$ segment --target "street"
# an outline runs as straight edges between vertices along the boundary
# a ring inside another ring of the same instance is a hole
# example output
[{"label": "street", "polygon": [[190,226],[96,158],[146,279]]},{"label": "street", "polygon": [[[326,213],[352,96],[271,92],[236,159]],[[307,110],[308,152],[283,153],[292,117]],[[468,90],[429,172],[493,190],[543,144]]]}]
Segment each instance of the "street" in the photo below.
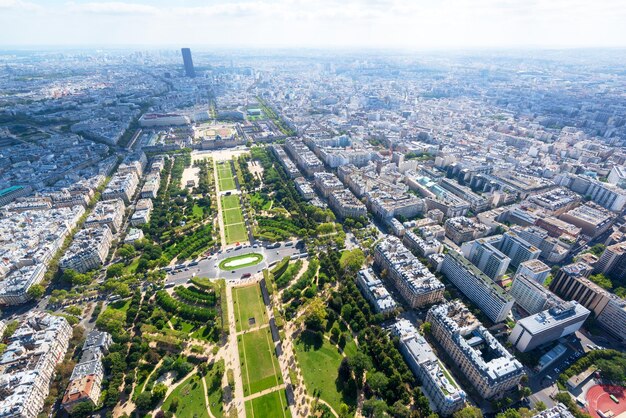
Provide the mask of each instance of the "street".
[{"label": "street", "polygon": [[[165,283],[183,284],[192,277],[196,276],[210,278],[223,278],[229,280],[238,279],[245,274],[254,274],[260,272],[271,264],[279,261],[286,256],[290,257],[296,254],[300,254],[303,250],[297,249],[295,245],[286,247],[283,243],[281,247],[270,249],[259,246],[257,249],[250,246],[224,251],[199,262],[197,266],[188,267],[188,270],[181,270],[169,272]],[[248,254],[251,253],[258,253],[263,255],[263,260],[258,264],[229,271],[219,269],[219,263],[223,260],[232,257]]]}]

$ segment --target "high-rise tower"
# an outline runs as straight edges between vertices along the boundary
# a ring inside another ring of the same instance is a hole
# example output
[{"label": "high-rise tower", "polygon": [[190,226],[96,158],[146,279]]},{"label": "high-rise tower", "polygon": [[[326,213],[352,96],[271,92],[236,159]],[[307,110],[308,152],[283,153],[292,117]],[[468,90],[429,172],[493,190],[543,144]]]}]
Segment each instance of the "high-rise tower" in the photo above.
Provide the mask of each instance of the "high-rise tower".
[{"label": "high-rise tower", "polygon": [[186,76],[191,77],[195,77],[195,72],[192,59],[191,50],[188,48],[182,48],[181,50],[182,54],[185,71]]}]

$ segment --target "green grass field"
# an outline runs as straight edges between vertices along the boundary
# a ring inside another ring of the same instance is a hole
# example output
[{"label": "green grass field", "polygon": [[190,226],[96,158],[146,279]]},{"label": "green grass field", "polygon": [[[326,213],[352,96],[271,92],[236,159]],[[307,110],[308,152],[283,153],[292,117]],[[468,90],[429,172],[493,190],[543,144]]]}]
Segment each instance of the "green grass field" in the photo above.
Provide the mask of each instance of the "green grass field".
[{"label": "green grass field", "polygon": [[227,225],[243,223],[244,222],[243,215],[240,208],[235,208],[231,209],[223,210],[223,212],[224,224]]},{"label": "green grass field", "polygon": [[220,191],[226,191],[236,189],[236,186],[230,164],[229,162],[218,162],[217,165],[218,176],[219,186]]},{"label": "green grass field", "polygon": [[164,411],[168,411],[174,397],[178,399],[178,407],[175,413],[176,417],[186,417],[209,418],[204,396],[204,388],[200,376],[194,374],[187,379],[176,388],[165,401],[162,408]]},{"label": "green grass field", "polygon": [[241,210],[240,200],[238,195],[227,195],[229,196],[224,195],[221,199],[222,199],[222,209],[225,210],[233,209],[237,209]]},{"label": "green grass field", "polygon": [[342,402],[350,406],[356,405],[356,393],[351,396],[345,396],[337,386],[336,382],[339,366],[342,360],[342,355],[338,352],[337,348],[325,339],[321,341],[308,332],[304,332],[297,341],[295,346],[296,354],[303,376],[307,392],[311,395],[316,389],[320,394],[320,398],[329,403],[335,411],[339,411]]},{"label": "green grass field", "polygon": [[225,233],[227,244],[230,244],[238,242],[243,242],[248,240],[248,233],[244,222],[240,204],[239,196],[235,195],[221,196],[222,208],[222,215],[225,227]]},{"label": "green grass field", "polygon": [[225,228],[225,233],[227,244],[232,244],[234,243],[248,241],[248,236],[246,228],[244,223],[239,223],[237,224],[227,225]]},{"label": "green grass field", "polygon": [[245,402],[246,417],[251,418],[262,418],[267,417],[286,418],[290,418],[291,414],[287,402],[285,390],[280,390],[278,391],[272,392]]},{"label": "green grass field", "polygon": [[[235,316],[237,332],[247,330],[253,327],[260,326],[268,323],[267,313],[262,298],[259,283],[253,285],[233,288],[233,304]],[[249,324],[249,318],[255,318],[255,324]]]},{"label": "green grass field", "polygon": [[240,361],[242,363],[242,377],[245,396],[268,389],[283,383],[280,368],[276,357],[269,327],[242,334],[237,337]]}]

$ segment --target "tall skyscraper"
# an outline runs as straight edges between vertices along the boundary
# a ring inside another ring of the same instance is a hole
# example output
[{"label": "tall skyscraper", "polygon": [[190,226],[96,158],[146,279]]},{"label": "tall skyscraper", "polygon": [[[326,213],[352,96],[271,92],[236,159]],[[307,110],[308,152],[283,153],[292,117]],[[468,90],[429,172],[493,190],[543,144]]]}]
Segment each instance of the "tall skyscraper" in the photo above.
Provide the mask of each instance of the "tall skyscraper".
[{"label": "tall skyscraper", "polygon": [[191,50],[188,48],[182,48],[181,51],[182,54],[185,71],[186,76],[191,77],[195,77],[195,72],[192,59]]}]

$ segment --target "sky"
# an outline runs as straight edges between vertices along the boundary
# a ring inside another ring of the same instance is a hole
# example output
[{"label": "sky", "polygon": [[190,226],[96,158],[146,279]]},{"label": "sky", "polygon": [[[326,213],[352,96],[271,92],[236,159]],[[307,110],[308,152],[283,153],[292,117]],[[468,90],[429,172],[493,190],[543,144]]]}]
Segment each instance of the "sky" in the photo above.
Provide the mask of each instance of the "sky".
[{"label": "sky", "polygon": [[351,47],[412,49],[507,48],[559,48],[626,47],[626,6],[623,0],[228,0],[130,1],[0,0],[0,47],[59,46],[132,46],[285,47],[338,48]]}]

